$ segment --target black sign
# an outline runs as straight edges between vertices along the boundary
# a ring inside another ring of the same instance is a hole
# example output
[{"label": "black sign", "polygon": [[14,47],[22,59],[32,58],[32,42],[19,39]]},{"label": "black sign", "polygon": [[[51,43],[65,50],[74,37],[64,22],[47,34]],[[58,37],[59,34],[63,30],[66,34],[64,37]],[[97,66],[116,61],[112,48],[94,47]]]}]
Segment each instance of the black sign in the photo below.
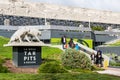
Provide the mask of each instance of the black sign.
[{"label": "black sign", "polygon": [[40,65],[41,61],[41,47],[36,47],[30,46],[32,47],[26,46],[21,46],[17,47],[13,47],[13,61],[16,66],[33,66]]}]

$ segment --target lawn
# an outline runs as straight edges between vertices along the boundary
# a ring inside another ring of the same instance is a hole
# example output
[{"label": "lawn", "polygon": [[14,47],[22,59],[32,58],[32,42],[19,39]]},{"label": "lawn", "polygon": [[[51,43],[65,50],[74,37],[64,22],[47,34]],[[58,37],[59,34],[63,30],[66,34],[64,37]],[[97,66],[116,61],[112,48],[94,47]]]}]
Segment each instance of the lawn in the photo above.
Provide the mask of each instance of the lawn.
[{"label": "lawn", "polygon": [[54,73],[52,74],[48,73],[34,74],[21,74],[7,73],[0,73],[0,80],[119,80],[120,78],[120,77],[113,76],[101,74],[93,73]]},{"label": "lawn", "polygon": [[63,51],[57,48],[49,47],[42,47],[42,58],[49,59],[51,59],[60,60],[60,56]]},{"label": "lawn", "polygon": [[[24,74],[20,73],[22,74],[10,73],[0,73],[0,80],[119,80],[120,78],[120,77],[108,75],[100,74],[93,72],[73,72],[71,73],[54,73],[52,74],[48,73],[32,74],[28,74],[22,73]],[[51,59],[60,61],[60,57],[62,53],[62,52],[60,49],[56,48],[46,47],[42,47],[42,57],[43,59],[47,59],[49,60]],[[0,56],[7,58],[10,58],[11,60],[12,56],[12,48],[10,47],[3,47],[3,44],[6,44],[9,40],[9,39],[2,37],[0,37]]]},{"label": "lawn", "polygon": [[3,45],[8,43],[9,39],[7,38],[1,37],[0,35],[0,56],[7,57],[5,58],[10,58],[11,60],[12,56],[11,52],[12,54],[12,48],[10,47],[3,47]]}]

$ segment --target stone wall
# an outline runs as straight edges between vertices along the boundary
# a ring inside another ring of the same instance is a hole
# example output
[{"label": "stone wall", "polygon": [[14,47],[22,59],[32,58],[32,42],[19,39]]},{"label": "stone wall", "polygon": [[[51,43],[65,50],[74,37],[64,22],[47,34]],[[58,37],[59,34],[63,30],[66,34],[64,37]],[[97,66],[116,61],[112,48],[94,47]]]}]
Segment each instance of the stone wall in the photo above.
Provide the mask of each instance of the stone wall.
[{"label": "stone wall", "polygon": [[[32,25],[44,25],[45,23],[45,18],[32,17],[22,16],[8,15],[6,15],[0,14],[0,25],[5,25],[5,23],[6,25],[5,20],[9,20],[9,25],[15,26],[19,26]],[[89,26],[89,22],[82,21],[68,20],[56,19],[52,19],[46,18],[46,22],[50,24],[51,25],[66,26],[77,26],[77,27],[81,25],[85,26],[83,27],[88,27]],[[120,26],[120,24],[110,24],[104,23],[90,22],[91,26],[100,26],[105,28],[109,26],[113,26],[116,27]]]},{"label": "stone wall", "polygon": [[15,26],[19,26],[32,25],[44,25],[44,19],[42,18],[36,18],[32,17],[20,16],[6,15],[0,15],[0,25],[5,25],[4,21],[7,19],[9,20],[10,24],[10,25]]}]

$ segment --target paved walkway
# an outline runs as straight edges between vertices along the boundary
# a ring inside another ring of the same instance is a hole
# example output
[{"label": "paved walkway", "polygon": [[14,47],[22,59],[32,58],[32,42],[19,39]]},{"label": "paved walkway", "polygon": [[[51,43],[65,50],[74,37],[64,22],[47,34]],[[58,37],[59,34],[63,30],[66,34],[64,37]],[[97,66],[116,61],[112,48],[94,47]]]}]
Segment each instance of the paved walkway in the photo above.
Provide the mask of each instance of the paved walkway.
[{"label": "paved walkway", "polygon": [[109,68],[111,67],[107,68],[106,70],[102,71],[97,71],[98,73],[103,74],[108,74],[113,75],[120,76],[120,68]]}]

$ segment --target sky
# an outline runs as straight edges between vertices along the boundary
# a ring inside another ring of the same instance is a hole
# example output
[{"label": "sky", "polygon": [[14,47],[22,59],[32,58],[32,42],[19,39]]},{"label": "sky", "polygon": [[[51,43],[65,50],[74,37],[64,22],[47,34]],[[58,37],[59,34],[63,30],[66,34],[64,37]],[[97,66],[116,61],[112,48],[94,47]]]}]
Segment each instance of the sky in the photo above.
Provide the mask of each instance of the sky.
[{"label": "sky", "polygon": [[104,10],[116,12],[120,12],[120,0],[27,0],[27,1],[42,2],[48,3],[61,5],[68,6],[78,7],[85,8],[96,9],[100,10]]}]

